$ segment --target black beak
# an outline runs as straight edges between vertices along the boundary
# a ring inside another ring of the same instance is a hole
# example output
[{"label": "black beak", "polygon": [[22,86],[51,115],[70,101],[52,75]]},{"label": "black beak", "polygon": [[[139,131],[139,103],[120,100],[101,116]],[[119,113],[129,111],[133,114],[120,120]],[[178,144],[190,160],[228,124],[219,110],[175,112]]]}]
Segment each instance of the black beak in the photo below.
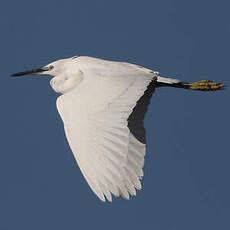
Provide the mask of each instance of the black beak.
[{"label": "black beak", "polygon": [[14,77],[26,75],[35,74],[43,73],[42,72],[50,70],[50,68],[48,67],[42,67],[44,68],[34,69],[27,71],[15,73],[10,76]]}]

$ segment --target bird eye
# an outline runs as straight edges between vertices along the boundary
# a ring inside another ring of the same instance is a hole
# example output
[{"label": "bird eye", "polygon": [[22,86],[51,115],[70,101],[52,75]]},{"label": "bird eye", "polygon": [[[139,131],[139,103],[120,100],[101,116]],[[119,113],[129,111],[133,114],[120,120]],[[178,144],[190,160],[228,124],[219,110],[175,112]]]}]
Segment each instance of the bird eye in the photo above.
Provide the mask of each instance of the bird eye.
[{"label": "bird eye", "polygon": [[48,68],[50,69],[48,70],[51,70],[55,67],[52,65],[51,64]]}]

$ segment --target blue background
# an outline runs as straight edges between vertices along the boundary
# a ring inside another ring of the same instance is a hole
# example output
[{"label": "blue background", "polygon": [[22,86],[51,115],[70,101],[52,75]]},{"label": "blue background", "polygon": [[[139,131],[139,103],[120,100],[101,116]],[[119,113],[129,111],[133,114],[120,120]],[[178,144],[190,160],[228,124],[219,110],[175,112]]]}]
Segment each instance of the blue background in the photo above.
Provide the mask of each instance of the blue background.
[{"label": "blue background", "polygon": [[72,0],[60,1],[42,0],[38,1],[24,0],[19,1],[3,0],[0,4],[0,51],[1,64],[0,73],[1,114],[0,193],[0,230],[15,230],[111,229],[202,230],[230,229],[230,182],[229,119],[230,115],[229,102],[230,96],[228,87],[225,91],[204,93],[172,88],[164,88],[157,90],[153,96],[145,122],[148,143],[142,191],[129,201],[115,198],[113,203],[103,203],[92,193],[75,162],[64,135],[61,119],[57,113],[55,103],[57,95],[49,86],[50,77],[40,76],[30,76],[22,78],[10,78],[9,74],[45,65],[57,59],[78,55],[89,55],[108,59],[132,62],[159,71],[165,76],[177,77],[185,81],[208,79],[229,84],[230,29],[229,0],[155,0],[151,1],[123,0]]}]

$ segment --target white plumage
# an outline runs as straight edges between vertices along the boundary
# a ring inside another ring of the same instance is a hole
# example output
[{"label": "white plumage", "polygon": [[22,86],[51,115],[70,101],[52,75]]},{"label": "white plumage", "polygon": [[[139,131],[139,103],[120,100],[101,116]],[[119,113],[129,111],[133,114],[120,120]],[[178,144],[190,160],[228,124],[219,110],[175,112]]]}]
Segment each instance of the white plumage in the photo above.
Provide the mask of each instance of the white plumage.
[{"label": "white plumage", "polygon": [[[76,160],[82,172],[90,187],[101,200],[105,201],[105,196],[107,200],[112,201],[111,194],[129,199],[129,194],[136,195],[135,189],[141,189],[140,179],[142,178],[145,152],[145,145],[138,141],[130,132],[127,126],[127,120],[138,100],[143,94],[149,84],[157,75],[147,70],[131,64],[111,62],[85,57],[80,57],[75,60],[81,68],[83,79],[81,83],[72,90],[64,94],[57,99],[57,108],[63,120],[66,134],[69,143]],[[92,62],[94,62],[93,68],[89,67]]]},{"label": "white plumage", "polygon": [[[222,84],[203,81],[192,83],[183,83],[176,79],[167,78],[159,76],[159,73],[134,64],[120,62],[108,61],[96,58],[80,56],[56,61],[42,68],[14,74],[11,76],[19,76],[27,74],[42,74],[54,76],[50,82],[53,89],[58,93],[63,94],[57,98],[57,108],[63,121],[66,135],[68,142],[81,171],[89,185],[95,194],[103,201],[107,200],[112,201],[112,194],[129,200],[129,195],[136,195],[136,189],[141,189],[141,179],[143,175],[144,158],[146,149],[145,144],[139,141],[135,135],[134,130],[131,130],[131,123],[137,123],[138,118],[134,116],[129,121],[131,113],[142,118],[138,121],[142,123],[143,117],[137,108],[136,115],[133,110],[137,102],[143,95],[151,81],[154,86],[171,86],[188,89],[209,90],[217,90],[223,88]],[[143,128],[143,125],[139,127],[138,133]]]}]

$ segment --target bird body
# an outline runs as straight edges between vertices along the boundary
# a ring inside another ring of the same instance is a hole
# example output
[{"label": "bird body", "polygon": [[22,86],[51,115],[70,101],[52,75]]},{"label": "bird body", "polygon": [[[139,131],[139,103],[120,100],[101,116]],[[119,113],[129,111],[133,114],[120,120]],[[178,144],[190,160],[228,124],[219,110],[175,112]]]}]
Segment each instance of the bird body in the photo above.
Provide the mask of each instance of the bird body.
[{"label": "bird body", "polygon": [[[137,75],[142,77],[149,76],[153,79],[154,76],[158,74],[158,73],[140,66],[128,63],[121,62],[109,61],[97,58],[81,56],[79,57],[71,59],[62,59],[50,64],[51,66],[55,65],[62,66],[59,68],[54,68],[49,71],[49,74],[55,76],[51,81],[51,85],[54,90],[59,93],[63,94],[75,87],[84,79],[84,84],[88,84],[90,85],[95,82],[108,79],[112,81],[118,81],[115,83],[119,84],[119,80],[125,76],[126,80],[133,81]],[[48,74],[45,71],[44,74]]]},{"label": "bird body", "polygon": [[39,69],[15,74],[12,76],[19,76],[27,74],[42,74],[54,76],[50,82],[51,86],[56,92],[61,94],[57,99],[57,108],[64,124],[64,128],[68,142],[78,164],[80,169],[89,185],[95,194],[103,201],[107,200],[112,201],[112,194],[129,200],[129,195],[136,195],[136,189],[141,189],[141,181],[143,174],[144,159],[146,148],[145,143],[139,140],[132,131],[129,125],[129,119],[133,114],[135,122],[135,107],[142,97],[151,83],[154,87],[163,86],[172,86],[182,88],[205,89],[214,90],[221,89],[223,85],[221,84],[204,81],[193,83],[184,83],[176,79],[161,77],[158,72],[133,64],[121,62],[109,61],[91,57],[81,56],[56,61]]}]

